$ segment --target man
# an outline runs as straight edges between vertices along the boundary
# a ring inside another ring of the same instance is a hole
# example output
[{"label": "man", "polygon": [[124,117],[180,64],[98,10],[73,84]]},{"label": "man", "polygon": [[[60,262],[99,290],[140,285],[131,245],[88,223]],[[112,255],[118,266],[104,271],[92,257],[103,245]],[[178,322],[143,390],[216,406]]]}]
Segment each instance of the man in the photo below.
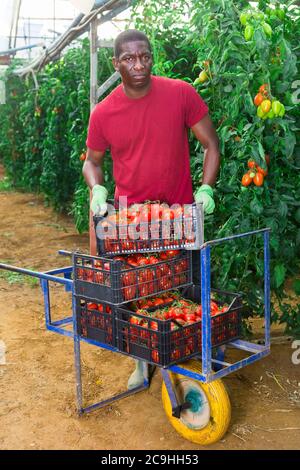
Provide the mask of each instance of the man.
[{"label": "man", "polygon": [[[108,193],[103,184],[103,174],[101,168],[106,149],[110,149],[113,162],[113,174],[116,185],[115,200],[122,196],[127,196],[127,204],[141,203],[147,200],[158,200],[170,204],[189,204],[195,201],[203,204],[205,214],[212,213],[215,206],[212,189],[219,169],[219,156],[218,139],[206,105],[191,85],[185,82],[151,75],[152,59],[150,42],[145,34],[136,30],[127,30],[118,35],[115,41],[113,63],[115,70],[121,74],[122,82],[112,93],[96,106],[90,116],[87,141],[87,157],[83,167],[83,175],[92,192],[91,209],[94,214],[105,214],[107,207],[106,201]],[[195,136],[201,143],[205,150],[202,184],[193,197],[190,167],[187,128],[191,128]],[[136,361],[136,369],[129,379],[128,388],[133,388],[143,383],[142,361]],[[194,271],[199,273],[199,253],[193,258]]]}]

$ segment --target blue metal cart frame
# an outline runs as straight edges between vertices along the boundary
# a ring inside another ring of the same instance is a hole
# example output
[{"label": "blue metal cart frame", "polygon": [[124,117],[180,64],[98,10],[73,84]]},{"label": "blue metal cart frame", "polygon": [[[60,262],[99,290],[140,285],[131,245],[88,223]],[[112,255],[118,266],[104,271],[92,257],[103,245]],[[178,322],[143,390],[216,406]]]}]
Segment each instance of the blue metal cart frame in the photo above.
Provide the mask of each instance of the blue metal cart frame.
[{"label": "blue metal cart frame", "polygon": [[[160,369],[169,395],[172,407],[173,416],[180,418],[181,411],[189,407],[189,403],[178,403],[170,377],[170,373],[176,373],[204,383],[208,383],[226,376],[264,357],[270,353],[270,270],[269,235],[270,229],[266,228],[206,242],[200,247],[201,269],[201,293],[202,315],[202,355],[195,357],[202,362],[202,374],[190,371],[179,365],[175,365]],[[231,364],[224,361],[224,347],[217,348],[216,358],[212,358],[210,307],[211,286],[210,279],[210,265],[211,247],[228,241],[255,235],[262,235],[264,242],[264,304],[265,336],[264,346],[256,343],[238,340],[225,344],[249,353],[249,357]],[[73,338],[74,344],[74,355],[76,378],[77,409],[80,415],[105,406],[119,399],[132,395],[149,387],[148,365],[144,362],[144,383],[139,387],[129,390],[105,400],[83,408],[83,403],[80,342],[82,341],[108,350],[120,353],[117,348],[80,336],[77,331],[76,300],[74,293],[74,284],[71,278],[73,270],[72,266],[51,270],[43,273],[4,264],[0,264],[0,268],[39,278],[44,296],[45,317],[46,329]],[[65,290],[72,293],[72,315],[53,322],[51,316],[50,281],[65,285]],[[72,324],[72,330],[66,328]],[[66,254],[62,250],[60,254]]]}]

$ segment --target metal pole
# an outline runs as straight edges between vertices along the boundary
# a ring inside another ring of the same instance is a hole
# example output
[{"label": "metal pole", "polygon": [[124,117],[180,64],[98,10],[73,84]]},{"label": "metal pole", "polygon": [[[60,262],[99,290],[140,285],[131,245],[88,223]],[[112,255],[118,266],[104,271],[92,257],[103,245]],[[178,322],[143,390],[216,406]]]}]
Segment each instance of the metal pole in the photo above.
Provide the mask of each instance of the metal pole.
[{"label": "metal pole", "polygon": [[210,304],[210,247],[208,246],[201,250],[201,293],[202,315],[202,373],[207,379],[210,374],[212,369],[212,365],[211,361],[212,357],[211,340],[211,327]]},{"label": "metal pole", "polygon": [[264,232],[264,291],[265,313],[265,346],[269,348],[270,346],[270,261],[269,238],[269,231]]},{"label": "metal pole", "polygon": [[90,110],[92,111],[94,107],[97,103],[97,68],[98,64],[97,55],[97,17],[90,23]]}]

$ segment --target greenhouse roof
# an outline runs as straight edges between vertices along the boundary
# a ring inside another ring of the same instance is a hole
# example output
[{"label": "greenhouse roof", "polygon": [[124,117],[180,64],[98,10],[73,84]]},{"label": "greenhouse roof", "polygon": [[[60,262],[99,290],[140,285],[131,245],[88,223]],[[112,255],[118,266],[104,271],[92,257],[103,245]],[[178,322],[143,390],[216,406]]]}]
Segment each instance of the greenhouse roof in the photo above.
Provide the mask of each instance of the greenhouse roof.
[{"label": "greenhouse roof", "polygon": [[45,0],[41,2],[34,0],[1,0],[0,5],[0,65],[8,65],[12,57],[23,59],[25,64],[36,63],[37,59],[57,51],[58,53],[72,41],[83,34],[87,33],[91,19],[97,15],[102,25],[99,31],[99,38],[114,38],[118,32],[125,28],[124,23],[129,17],[128,8],[131,2],[130,0],[77,0]]}]

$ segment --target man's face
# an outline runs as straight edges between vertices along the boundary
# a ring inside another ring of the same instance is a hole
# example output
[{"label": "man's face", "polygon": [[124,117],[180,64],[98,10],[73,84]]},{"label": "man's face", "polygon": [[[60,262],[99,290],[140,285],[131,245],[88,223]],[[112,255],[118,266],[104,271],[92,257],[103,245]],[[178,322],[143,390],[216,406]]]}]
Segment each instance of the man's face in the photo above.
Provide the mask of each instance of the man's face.
[{"label": "man's face", "polygon": [[121,45],[121,52],[118,58],[114,58],[113,61],[115,68],[120,73],[124,85],[133,88],[139,89],[147,86],[149,83],[152,65],[152,57],[147,42],[143,41],[129,41],[131,42],[126,42]]}]

